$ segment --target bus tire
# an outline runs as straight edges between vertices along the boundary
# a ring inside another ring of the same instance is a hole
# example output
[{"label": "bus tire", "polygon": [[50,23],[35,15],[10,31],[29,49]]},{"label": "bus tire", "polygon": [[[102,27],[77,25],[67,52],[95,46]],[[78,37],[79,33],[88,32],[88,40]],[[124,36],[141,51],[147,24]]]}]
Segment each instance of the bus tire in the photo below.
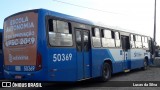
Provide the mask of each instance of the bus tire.
[{"label": "bus tire", "polygon": [[105,62],[104,64],[103,62],[102,71],[101,81],[103,81],[104,82],[109,80],[111,77],[111,68],[110,64]]},{"label": "bus tire", "polygon": [[148,66],[147,61],[147,59],[144,59],[144,61],[143,65],[144,65],[142,69],[145,70],[147,70]]}]

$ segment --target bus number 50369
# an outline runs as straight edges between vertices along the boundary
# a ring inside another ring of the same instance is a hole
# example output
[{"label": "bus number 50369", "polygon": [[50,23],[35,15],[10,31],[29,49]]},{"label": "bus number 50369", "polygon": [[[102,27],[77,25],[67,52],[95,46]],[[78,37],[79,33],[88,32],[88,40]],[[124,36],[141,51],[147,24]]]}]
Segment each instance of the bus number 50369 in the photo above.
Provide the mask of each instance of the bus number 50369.
[{"label": "bus number 50369", "polygon": [[53,54],[53,62],[57,62],[58,60],[58,62],[63,61],[68,61],[72,59],[72,54],[70,53],[68,54]]}]

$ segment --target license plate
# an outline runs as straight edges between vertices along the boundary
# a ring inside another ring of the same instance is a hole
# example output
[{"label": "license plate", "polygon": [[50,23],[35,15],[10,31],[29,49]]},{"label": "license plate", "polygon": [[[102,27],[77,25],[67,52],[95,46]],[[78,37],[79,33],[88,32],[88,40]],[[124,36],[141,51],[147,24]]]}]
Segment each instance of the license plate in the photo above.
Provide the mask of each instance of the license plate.
[{"label": "license plate", "polygon": [[22,79],[22,76],[18,75],[17,76],[16,74],[15,79]]}]

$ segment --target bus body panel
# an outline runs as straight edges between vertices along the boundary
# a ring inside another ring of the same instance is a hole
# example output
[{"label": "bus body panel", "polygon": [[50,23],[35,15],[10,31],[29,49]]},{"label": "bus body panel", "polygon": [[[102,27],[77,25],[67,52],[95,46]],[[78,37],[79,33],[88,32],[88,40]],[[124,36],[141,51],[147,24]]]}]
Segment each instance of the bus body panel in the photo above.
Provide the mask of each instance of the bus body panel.
[{"label": "bus body panel", "polygon": [[144,58],[147,57],[148,57],[148,64],[150,61],[150,53],[148,52],[145,51],[147,50],[137,49],[132,49],[129,51],[130,55],[131,66],[131,70],[132,69],[143,67]]},{"label": "bus body panel", "polygon": [[[105,60],[110,60],[112,63],[113,72],[111,73],[115,73],[123,71],[124,65],[123,67],[124,60],[122,60],[122,55],[120,53],[121,49],[92,49],[92,75],[93,77],[97,77],[101,76],[102,72],[101,74],[102,70],[102,66]],[[115,53],[117,54],[112,54]],[[114,55],[116,56],[113,56]]]},{"label": "bus body panel", "polygon": [[62,48],[58,47],[60,48],[49,48],[48,51],[48,57],[49,57],[48,61],[49,65],[48,63],[49,80],[54,81],[76,81],[77,79],[77,65],[78,63],[76,59],[76,50],[73,48],[65,49],[67,48]]}]

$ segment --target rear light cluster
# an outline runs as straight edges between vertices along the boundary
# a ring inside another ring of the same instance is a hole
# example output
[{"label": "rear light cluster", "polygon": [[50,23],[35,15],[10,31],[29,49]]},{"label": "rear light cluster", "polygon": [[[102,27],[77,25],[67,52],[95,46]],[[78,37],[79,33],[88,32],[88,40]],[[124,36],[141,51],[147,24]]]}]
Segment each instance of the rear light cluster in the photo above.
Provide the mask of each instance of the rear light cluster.
[{"label": "rear light cluster", "polygon": [[36,71],[40,70],[41,68],[42,70],[42,57],[40,53],[38,52],[37,51],[37,56],[36,67]]}]

